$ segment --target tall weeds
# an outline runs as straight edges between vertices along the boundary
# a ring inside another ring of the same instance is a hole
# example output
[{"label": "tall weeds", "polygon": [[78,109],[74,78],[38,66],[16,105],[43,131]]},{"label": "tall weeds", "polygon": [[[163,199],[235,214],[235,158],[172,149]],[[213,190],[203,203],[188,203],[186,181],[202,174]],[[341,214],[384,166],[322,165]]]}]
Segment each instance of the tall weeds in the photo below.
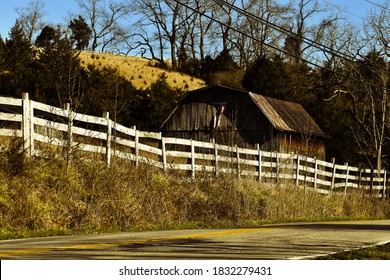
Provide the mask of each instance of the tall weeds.
[{"label": "tall weeds", "polygon": [[19,233],[27,234],[80,233],[127,230],[159,229],[174,228],[257,225],[266,222],[279,222],[283,221],[373,218],[389,218],[390,208],[389,200],[382,200],[366,197],[361,194],[324,196],[313,192],[304,192],[293,187],[283,188],[263,185],[253,180],[239,179],[227,176],[212,179],[206,177],[193,180],[178,174],[166,174],[147,165],[135,166],[128,162],[113,163],[109,168],[103,162],[79,161],[72,162],[67,170],[65,162],[58,159],[45,160],[41,159],[24,159],[22,163],[18,162],[13,168],[22,168],[23,172],[16,171],[9,173],[9,169],[12,165],[9,157],[10,153],[3,151],[0,156],[0,238],[15,236]]}]

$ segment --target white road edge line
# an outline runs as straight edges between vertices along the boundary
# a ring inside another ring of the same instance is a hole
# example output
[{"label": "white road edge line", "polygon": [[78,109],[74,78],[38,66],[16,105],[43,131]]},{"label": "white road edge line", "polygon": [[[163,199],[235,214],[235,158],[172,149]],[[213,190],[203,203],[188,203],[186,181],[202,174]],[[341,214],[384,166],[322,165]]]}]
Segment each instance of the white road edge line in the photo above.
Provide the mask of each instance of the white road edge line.
[{"label": "white road edge line", "polygon": [[319,257],[331,255],[339,253],[353,250],[357,250],[362,249],[369,248],[377,246],[386,245],[384,244],[390,243],[390,240],[387,241],[379,242],[372,245],[363,246],[355,249],[342,250],[342,251],[337,252],[329,254],[320,254],[305,256],[300,256],[288,258],[285,260],[308,260],[313,259]]}]

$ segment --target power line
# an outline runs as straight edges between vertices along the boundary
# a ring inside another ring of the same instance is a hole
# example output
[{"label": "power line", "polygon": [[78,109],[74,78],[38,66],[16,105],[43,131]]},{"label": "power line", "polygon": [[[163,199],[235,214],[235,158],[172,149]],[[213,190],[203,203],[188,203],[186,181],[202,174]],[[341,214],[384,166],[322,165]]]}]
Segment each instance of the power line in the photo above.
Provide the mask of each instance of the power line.
[{"label": "power line", "polygon": [[284,52],[283,53],[292,57],[300,60],[304,62],[320,68],[323,67],[313,62],[307,60],[303,58],[297,56],[287,51],[271,45],[256,38],[251,35],[249,35],[246,33],[221,21],[211,16],[207,15],[207,14],[196,9],[184,3],[182,3],[178,0],[172,0],[199,14],[217,23],[234,31],[251,39],[258,42],[263,44],[268,47],[280,52]]},{"label": "power line", "polygon": [[327,46],[308,38],[301,35],[295,33],[287,29],[269,21],[262,18],[246,11],[241,8],[240,8],[225,1],[219,0],[212,0],[215,2],[221,5],[225,5],[246,16],[262,22],[282,33],[289,36],[297,37],[303,41],[304,42],[312,46],[313,46],[322,51],[336,56],[340,58],[352,60],[356,59],[354,58],[356,57],[349,56],[337,50],[331,48]]},{"label": "power line", "polygon": [[[290,56],[303,62],[318,68],[324,70],[351,80],[357,81],[358,82],[369,86],[382,88],[382,87],[369,83],[347,75],[342,73],[339,73],[331,69],[318,64],[298,56],[291,53],[278,47],[273,46],[238,29],[225,23],[194,8],[185,3],[183,3],[178,0],[172,0],[177,3],[215,22],[236,32],[251,39],[252,40],[263,44],[268,47],[284,54]],[[214,2],[225,2],[226,1],[214,0]],[[272,23],[272,25],[277,27],[283,29],[283,28]],[[343,55],[339,57],[346,59],[346,57],[341,53],[339,53]],[[289,34],[295,35],[295,33],[288,31]],[[253,15],[252,15],[254,18],[259,18]],[[351,57],[353,61],[356,58]],[[302,37],[308,40],[310,40],[306,38]],[[328,48],[331,50],[333,49]]]},{"label": "power line", "polygon": [[356,13],[353,13],[345,8],[343,8],[337,5],[326,0],[323,1],[325,2],[332,6],[336,8],[340,11],[340,10],[353,16],[362,20],[364,20],[364,18],[360,16],[355,14]]},{"label": "power line", "polygon": [[[304,42],[310,46],[312,46],[322,51],[330,54],[345,60],[349,60],[354,61],[356,58],[329,47],[325,45],[303,36],[295,33],[289,30],[267,20],[248,12],[241,8],[227,2],[223,0],[212,0],[220,5],[226,5],[232,9],[242,14],[247,17],[250,17],[254,19],[262,22],[277,30],[278,31],[283,33],[288,36],[294,36],[300,38]],[[384,74],[383,70],[374,65],[372,66]],[[377,86],[366,82],[356,79],[357,81],[362,82],[368,85]],[[302,61],[307,62],[309,60],[304,60],[298,57]],[[321,69],[327,69],[321,66],[320,66]],[[283,50],[279,49],[279,51],[286,52]],[[310,63],[313,65],[317,65],[319,64]],[[334,74],[339,74],[333,71],[332,71]],[[293,57],[297,59],[297,56],[293,56]]]},{"label": "power line", "polygon": [[383,6],[379,4],[369,0],[363,0],[366,2],[376,6],[382,9],[384,9],[390,11],[388,7],[387,6]]}]

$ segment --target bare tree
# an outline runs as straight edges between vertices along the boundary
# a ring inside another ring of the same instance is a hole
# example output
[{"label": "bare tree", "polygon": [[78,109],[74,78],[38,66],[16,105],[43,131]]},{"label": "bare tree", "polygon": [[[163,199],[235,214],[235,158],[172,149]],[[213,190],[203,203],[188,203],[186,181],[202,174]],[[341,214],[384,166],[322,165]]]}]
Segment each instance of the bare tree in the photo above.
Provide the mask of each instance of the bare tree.
[{"label": "bare tree", "polygon": [[[221,2],[217,1],[213,1],[216,2],[216,5],[214,17],[218,18],[219,21],[223,23],[223,25],[219,25],[220,29],[219,33],[222,38],[222,49],[227,51],[231,49],[231,44],[230,35],[232,31],[232,28],[236,19],[234,14],[232,4],[233,6],[236,4],[237,0],[229,0]],[[223,2],[227,2],[229,5],[224,4]]]},{"label": "bare tree", "polygon": [[331,27],[333,23],[339,20],[338,16],[328,15],[317,24],[312,24],[308,25],[310,19],[313,19],[315,15],[318,16],[322,15],[330,10],[329,8],[320,5],[317,0],[299,0],[297,6],[293,11],[292,24],[289,28],[291,33],[286,36],[284,49],[292,55],[289,59],[299,64],[304,59],[315,61],[315,59],[312,54],[317,52],[321,49],[323,49],[320,44],[324,36],[326,29]]},{"label": "bare tree", "polygon": [[197,13],[188,9],[185,9],[185,18],[188,20],[184,20],[182,27],[178,35],[178,50],[177,54],[178,58],[178,69],[183,69],[183,66],[187,63],[190,52],[192,55],[192,59],[195,60],[197,51],[196,48],[196,44],[198,37],[196,34],[195,22],[197,21],[198,15]]},{"label": "bare tree", "polygon": [[148,33],[141,28],[137,31],[135,31],[129,27],[122,35],[117,37],[113,43],[113,47],[111,47],[115,52],[126,55],[129,55],[130,52],[137,51],[140,56],[144,58],[147,53],[150,55],[149,58],[155,60],[160,60],[160,58],[156,56],[154,49],[153,43],[152,43]]},{"label": "bare tree", "polygon": [[94,52],[101,45],[102,51],[115,41],[116,37],[123,34],[121,27],[121,20],[130,13],[130,7],[127,3],[110,0],[111,1],[101,0],[77,0],[79,6],[84,16],[89,22],[90,27],[92,31],[92,41],[91,48]]},{"label": "bare tree", "polygon": [[289,12],[289,6],[284,5],[280,5],[273,0],[241,0],[240,6],[247,14],[238,18],[235,25],[235,29],[242,31],[242,33],[234,33],[231,37],[232,43],[239,53],[239,65],[242,67],[246,67],[250,62],[255,60],[260,57],[269,56],[273,54],[274,50],[268,47],[271,45],[280,48],[280,42],[284,35],[271,27],[270,23],[276,26],[286,26],[287,22],[286,18]]},{"label": "bare tree", "polygon": [[[185,16],[183,5],[179,1],[167,0],[162,1],[154,0],[136,0],[134,3],[133,10],[136,11],[140,18],[139,22],[148,25],[149,31],[154,33],[154,40],[158,43],[158,47],[160,52],[160,60],[164,62],[165,47],[169,50],[170,57],[173,70],[177,69],[177,45],[182,24],[184,23],[183,16]],[[181,2],[186,3],[186,0]]]},{"label": "bare tree", "polygon": [[204,16],[207,7],[210,7],[210,4],[211,0],[197,0],[199,1],[195,1],[196,9],[196,10],[200,12],[198,17],[196,21],[195,20],[195,25],[198,30],[198,34],[199,40],[198,38],[200,60],[203,61],[205,57],[206,50],[205,49],[205,45],[206,37],[213,25],[213,21],[210,19]]},{"label": "bare tree", "polygon": [[30,43],[34,42],[33,41],[33,36],[43,28],[45,24],[44,25],[43,19],[45,15],[44,8],[44,2],[41,0],[32,0],[24,7],[20,7],[16,8],[16,11],[19,16],[18,19],[19,22],[22,26],[24,32]]},{"label": "bare tree", "polygon": [[348,61],[347,68],[348,79],[343,84],[351,99],[351,110],[353,118],[350,125],[352,134],[359,148],[360,153],[364,156],[371,165],[377,169],[382,169],[384,165],[384,161],[386,157],[385,150],[390,148],[390,100],[389,96],[390,80],[390,31],[388,27],[390,24],[390,16],[388,12],[389,6],[389,0],[386,5],[377,10],[372,12],[365,22],[364,31],[360,36],[358,41],[359,45],[354,48],[358,50],[356,61]]},{"label": "bare tree", "polygon": [[[134,26],[136,33],[141,35],[140,39],[136,45],[141,46],[145,43],[151,45],[150,49],[154,55],[156,48],[159,52],[159,56],[158,54],[157,60],[164,62],[164,41],[161,29],[157,19],[158,13],[154,13],[155,10],[152,1],[140,0],[135,0],[132,4],[132,9],[134,14],[138,19]],[[152,33],[152,36],[148,35]],[[132,39],[132,37],[128,39]]]}]

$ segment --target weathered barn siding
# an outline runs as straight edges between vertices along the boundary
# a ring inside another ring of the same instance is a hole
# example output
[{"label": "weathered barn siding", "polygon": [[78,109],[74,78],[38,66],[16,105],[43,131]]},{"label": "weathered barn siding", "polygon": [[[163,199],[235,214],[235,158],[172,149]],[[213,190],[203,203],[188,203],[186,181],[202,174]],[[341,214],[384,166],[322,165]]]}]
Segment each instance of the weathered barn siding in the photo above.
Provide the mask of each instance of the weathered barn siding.
[{"label": "weathered barn siding", "polygon": [[[263,138],[268,138],[270,127],[269,122],[264,118],[252,117],[258,115],[258,108],[244,91],[232,90],[228,88],[210,88],[186,96],[170,117],[165,123],[162,130],[166,136],[182,136],[189,137],[195,140],[208,141],[213,138],[215,138],[225,142],[229,139],[237,139],[244,138],[246,143],[256,145]],[[224,110],[218,127],[214,129],[214,119],[219,106],[224,106]]]},{"label": "weathered barn siding", "polygon": [[325,155],[326,151],[325,146],[323,139],[319,137],[313,138],[306,138],[301,135],[296,135],[280,134],[278,137],[278,142],[279,146],[278,151],[284,153],[297,153],[304,156],[314,157],[325,161]]},{"label": "weathered barn siding", "polygon": [[[321,158],[325,158],[325,148],[322,140],[325,135],[315,122],[299,104],[266,97],[245,91],[222,86],[212,86],[187,93],[183,99],[162,126],[161,130],[164,136],[189,139],[208,142],[214,140],[218,143],[252,148],[258,145],[265,150],[285,152],[301,152]],[[308,141],[314,142],[308,145]]]}]

